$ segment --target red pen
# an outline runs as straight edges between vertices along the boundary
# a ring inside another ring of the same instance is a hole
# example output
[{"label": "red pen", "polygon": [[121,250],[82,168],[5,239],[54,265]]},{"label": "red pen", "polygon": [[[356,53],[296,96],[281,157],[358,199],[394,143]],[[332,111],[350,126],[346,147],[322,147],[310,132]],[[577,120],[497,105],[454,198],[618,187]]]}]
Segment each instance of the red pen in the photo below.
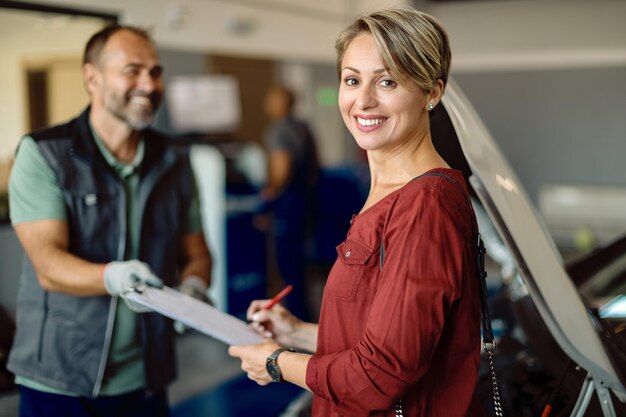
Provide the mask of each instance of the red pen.
[{"label": "red pen", "polygon": [[273,306],[279,302],[292,291],[293,287],[292,285],[288,285],[268,302],[264,307],[261,308],[264,310],[268,310],[272,308]]}]

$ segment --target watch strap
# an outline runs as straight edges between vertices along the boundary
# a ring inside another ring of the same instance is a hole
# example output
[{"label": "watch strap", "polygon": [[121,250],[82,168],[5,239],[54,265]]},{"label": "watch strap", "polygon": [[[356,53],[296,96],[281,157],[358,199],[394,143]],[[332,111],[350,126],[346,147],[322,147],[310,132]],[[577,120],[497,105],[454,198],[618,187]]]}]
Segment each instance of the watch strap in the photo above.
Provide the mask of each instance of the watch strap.
[{"label": "watch strap", "polygon": [[273,352],[266,360],[266,367],[273,381],[280,383],[284,383],[284,380],[282,376],[282,372],[279,367],[277,362],[278,356],[282,353],[286,351],[295,352],[295,350],[287,347],[281,347]]}]

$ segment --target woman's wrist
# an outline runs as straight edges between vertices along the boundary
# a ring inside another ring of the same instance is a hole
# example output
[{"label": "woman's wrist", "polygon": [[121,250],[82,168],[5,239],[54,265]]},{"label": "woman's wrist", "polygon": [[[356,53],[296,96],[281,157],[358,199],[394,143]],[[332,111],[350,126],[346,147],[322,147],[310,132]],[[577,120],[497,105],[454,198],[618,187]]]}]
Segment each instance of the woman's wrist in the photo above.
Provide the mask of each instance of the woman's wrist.
[{"label": "woman's wrist", "polygon": [[306,374],[308,362],[311,355],[286,351],[278,356],[277,363],[281,370],[284,380],[300,386],[305,389],[310,390],[306,384]]},{"label": "woman's wrist", "polygon": [[284,344],[291,346],[299,350],[310,352],[312,353],[316,351],[317,346],[317,325],[315,324],[306,322],[298,319],[294,326],[294,330],[285,336]]}]

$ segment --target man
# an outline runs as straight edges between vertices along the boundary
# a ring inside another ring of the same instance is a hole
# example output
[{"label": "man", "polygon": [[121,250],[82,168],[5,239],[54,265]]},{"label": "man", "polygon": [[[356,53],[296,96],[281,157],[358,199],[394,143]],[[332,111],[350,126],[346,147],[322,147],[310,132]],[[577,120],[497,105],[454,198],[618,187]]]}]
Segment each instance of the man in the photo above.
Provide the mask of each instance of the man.
[{"label": "man", "polygon": [[305,319],[309,318],[305,288],[306,250],[305,245],[312,220],[316,192],[315,187],[319,172],[319,165],[314,138],[308,125],[292,116],[295,102],[295,93],[283,86],[277,85],[270,88],[265,96],[264,109],[272,123],[267,132],[266,145],[268,152],[268,181],[262,192],[263,197],[268,200],[269,206],[273,212],[273,235],[278,269],[285,283],[293,285],[294,291],[285,301],[290,310],[297,316]]},{"label": "man", "polygon": [[86,45],[83,63],[84,83],[90,97],[90,106],[78,117],[65,124],[37,131],[24,138],[19,146],[10,180],[10,203],[12,224],[27,255],[18,297],[17,330],[8,365],[20,387],[20,416],[169,416],[165,387],[176,378],[172,323],[162,316],[123,302],[126,291],[139,284],[176,286],[181,276],[182,286],[187,292],[205,292],[210,280],[211,258],[202,233],[196,188],[188,156],[172,148],[165,137],[148,128],[162,99],[163,90],[162,71],[156,49],[148,34],[139,28],[114,25],[95,33]]}]

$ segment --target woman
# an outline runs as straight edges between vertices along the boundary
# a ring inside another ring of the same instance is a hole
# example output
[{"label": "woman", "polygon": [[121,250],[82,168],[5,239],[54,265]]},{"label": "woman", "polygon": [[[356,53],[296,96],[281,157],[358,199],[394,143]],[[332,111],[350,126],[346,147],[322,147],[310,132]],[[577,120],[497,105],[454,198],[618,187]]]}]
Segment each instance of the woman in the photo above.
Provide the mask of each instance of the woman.
[{"label": "woman", "polygon": [[[336,43],[340,81],[339,106],[345,123],[360,147],[366,150],[371,174],[371,188],[363,209],[354,217],[345,242],[337,246],[338,258],[330,273],[324,293],[319,325],[302,322],[278,305],[269,310],[262,309],[266,301],[254,301],[247,312],[255,327],[270,339],[258,345],[229,347],[229,354],[240,358],[249,377],[262,385],[278,380],[294,383],[313,392],[313,416],[458,416],[475,415],[472,400],[480,357],[479,296],[474,253],[473,236],[476,226],[462,174],[449,168],[433,147],[429,129],[429,114],[439,103],[445,88],[450,64],[450,48],[445,30],[429,15],[406,8],[383,11],[359,18],[340,35]],[[285,351],[283,345],[314,354]]]}]

